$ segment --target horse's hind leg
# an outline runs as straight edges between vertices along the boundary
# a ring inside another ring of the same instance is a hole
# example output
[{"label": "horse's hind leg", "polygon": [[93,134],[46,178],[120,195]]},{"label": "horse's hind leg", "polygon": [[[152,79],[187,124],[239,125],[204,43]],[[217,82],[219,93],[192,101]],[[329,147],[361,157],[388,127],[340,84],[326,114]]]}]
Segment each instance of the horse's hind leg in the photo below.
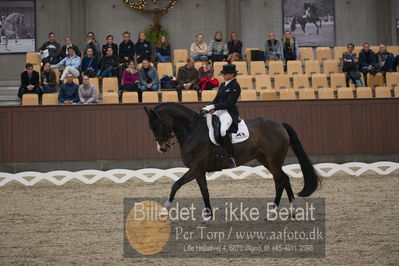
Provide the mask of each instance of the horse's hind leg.
[{"label": "horse's hind leg", "polygon": [[285,186],[284,186],[290,203],[293,203],[295,199],[295,198],[290,182],[289,178],[284,172],[283,170],[282,173],[284,181]]},{"label": "horse's hind leg", "polygon": [[272,208],[277,208],[280,203],[282,194],[284,190],[285,187],[283,173],[281,168],[283,163],[279,164],[274,163],[276,162],[270,162],[265,156],[261,156],[263,157],[257,158],[258,162],[265,166],[270,172],[273,176],[273,179],[275,183],[275,188],[276,192],[274,200],[274,207]]},{"label": "horse's hind leg", "polygon": [[306,34],[308,34],[305,29],[306,23],[305,24],[301,24],[302,31]]}]

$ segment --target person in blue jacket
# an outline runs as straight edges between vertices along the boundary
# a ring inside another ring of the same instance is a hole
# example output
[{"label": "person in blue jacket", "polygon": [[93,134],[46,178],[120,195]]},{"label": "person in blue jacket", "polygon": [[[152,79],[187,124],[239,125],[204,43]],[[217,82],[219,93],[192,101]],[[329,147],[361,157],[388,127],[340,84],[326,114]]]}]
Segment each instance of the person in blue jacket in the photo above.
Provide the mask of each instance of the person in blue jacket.
[{"label": "person in blue jacket", "polygon": [[74,78],[78,78],[80,76],[80,72],[79,70],[81,63],[81,58],[76,55],[75,53],[75,49],[71,46],[69,47],[68,48],[68,56],[61,60],[58,64],[54,65],[51,66],[52,69],[56,68],[60,68],[64,66],[65,66],[65,68],[62,73],[61,80],[62,83],[68,74],[72,74]]},{"label": "person in blue jacket", "polygon": [[78,85],[73,82],[74,77],[70,72],[67,76],[67,82],[61,85],[61,88],[59,94],[59,102],[63,104],[71,104],[78,103],[79,101],[78,89]]},{"label": "person in blue jacket", "polygon": [[91,78],[95,77],[100,74],[99,67],[99,63],[98,59],[94,56],[94,53],[93,48],[89,48],[88,47],[86,56],[83,58],[81,66],[81,70],[83,73],[83,74],[87,75]]}]

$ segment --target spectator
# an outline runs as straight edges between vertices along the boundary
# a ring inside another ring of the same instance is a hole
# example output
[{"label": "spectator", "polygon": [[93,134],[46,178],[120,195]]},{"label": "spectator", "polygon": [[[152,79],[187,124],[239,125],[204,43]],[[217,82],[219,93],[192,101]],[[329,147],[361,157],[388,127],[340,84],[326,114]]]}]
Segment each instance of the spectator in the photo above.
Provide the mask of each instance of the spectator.
[{"label": "spectator", "polygon": [[395,72],[397,72],[398,67],[399,63],[399,54],[397,55],[396,55],[393,65],[392,71],[393,70]]},{"label": "spectator", "polygon": [[135,47],[134,43],[130,40],[131,35],[129,32],[125,31],[123,34],[123,41],[120,43],[119,48],[119,52],[120,62],[124,64],[128,63],[129,61],[134,60],[135,52]]},{"label": "spectator", "polygon": [[157,43],[156,52],[156,56],[158,61],[162,63],[163,62],[171,62],[171,47],[167,40],[166,36],[160,36],[160,39],[158,45]]},{"label": "spectator", "polygon": [[376,65],[377,71],[382,72],[392,72],[395,60],[395,59],[392,53],[389,53],[386,49],[384,44],[380,44],[379,48],[379,52],[376,53]]},{"label": "spectator", "polygon": [[225,41],[223,40],[221,32],[216,32],[214,38],[210,43],[208,49],[208,58],[210,58],[212,62],[222,61],[226,61],[228,53],[227,45]]},{"label": "spectator", "polygon": [[299,57],[299,49],[298,44],[294,37],[293,38],[291,32],[287,31],[286,31],[282,40],[282,44],[280,47],[280,53],[282,60],[288,61],[293,60],[297,60]]},{"label": "spectator", "polygon": [[92,48],[88,48],[86,52],[87,52],[85,57],[83,59],[81,65],[81,70],[83,73],[91,78],[98,76],[100,73],[99,67],[99,63],[98,59],[94,56]]},{"label": "spectator", "polygon": [[81,58],[75,55],[75,51],[73,47],[69,47],[68,50],[68,57],[65,58],[55,65],[52,65],[51,68],[59,68],[63,66],[65,66],[65,68],[62,73],[61,79],[61,83],[63,82],[67,75],[67,74],[71,73],[77,79],[80,75],[79,69],[81,62]]},{"label": "spectator", "polygon": [[266,41],[265,46],[265,60],[271,60],[269,59],[276,60],[280,60],[280,52],[281,46],[279,41],[275,38],[275,34],[273,33],[269,33],[268,36],[269,39]]},{"label": "spectator", "polygon": [[42,61],[44,63],[49,62],[52,64],[57,64],[60,60],[61,51],[61,47],[59,43],[57,42],[56,41],[54,32],[50,32],[49,35],[49,40],[42,45],[39,49],[39,54],[43,54],[45,50],[48,50],[48,57],[43,58]]},{"label": "spectator", "polygon": [[48,62],[47,61],[44,65],[43,71],[41,74],[41,84],[43,89],[43,93],[55,93],[56,91],[56,76],[55,72],[51,69],[51,64]]},{"label": "spectator", "polygon": [[19,89],[18,96],[18,97],[22,99],[23,94],[32,93],[37,94],[39,97],[42,93],[41,89],[39,86],[39,73],[33,70],[33,65],[29,63],[28,62],[25,66],[25,71],[21,73],[21,85]]},{"label": "spectator", "polygon": [[342,56],[343,64],[343,72],[346,73],[346,79],[347,87],[349,87],[349,79],[350,79],[355,83],[356,87],[362,87],[363,85],[360,80],[360,74],[358,66],[358,58],[356,54],[357,53],[353,53],[354,48],[354,44],[350,42],[347,46],[348,49],[346,53],[345,51]]},{"label": "spectator", "polygon": [[98,58],[96,59],[100,59],[101,55],[101,49],[100,44],[96,41],[95,36],[93,32],[88,32],[87,35],[87,42],[84,48],[84,55],[88,54],[87,53],[87,49],[90,48],[94,49],[93,50],[94,56]]},{"label": "spectator", "polygon": [[113,49],[113,53],[114,55],[118,55],[118,47],[113,41],[114,39],[112,35],[108,35],[106,38],[106,45],[105,43],[102,47],[102,56],[105,56],[106,54],[107,49],[110,47]]},{"label": "spectator", "polygon": [[6,17],[7,16],[3,15],[0,17],[0,28],[2,28],[5,23]]},{"label": "spectator", "polygon": [[134,61],[132,59],[128,64],[128,68],[123,71],[122,76],[122,86],[120,92],[120,100],[124,91],[131,92],[138,92],[139,100],[139,102],[141,102],[142,96],[142,92],[139,88],[139,72],[136,70]]},{"label": "spectator", "polygon": [[73,47],[77,56],[81,57],[81,53],[78,47],[72,42],[71,38],[67,37],[66,39],[65,37],[65,46],[64,44],[61,50],[61,59],[62,59],[68,56],[68,49],[69,47]]},{"label": "spectator", "polygon": [[113,54],[113,50],[110,46],[107,50],[106,54],[101,60],[101,72],[100,76],[103,77],[109,77],[118,76],[119,71],[118,73],[119,58],[115,55]]},{"label": "spectator", "polygon": [[73,80],[74,76],[70,73],[66,76],[67,82],[62,84],[60,89],[59,96],[59,102],[63,104],[70,104],[77,103],[79,102],[79,98],[78,91],[79,86],[73,82]]},{"label": "spectator", "polygon": [[198,84],[200,88],[201,91],[206,90],[211,90],[216,87],[219,87],[219,83],[217,79],[214,78],[214,70],[211,66],[207,58],[202,59],[202,65],[199,70],[198,78],[199,80]]},{"label": "spectator", "polygon": [[80,99],[79,104],[92,104],[97,103],[97,91],[95,87],[90,82],[90,77],[86,75],[85,74],[83,78],[83,82],[79,87],[78,91],[79,101]]},{"label": "spectator", "polygon": [[138,63],[142,63],[144,59],[150,60],[151,62],[152,47],[151,45],[146,39],[144,32],[140,32],[142,33],[139,33],[139,37],[137,42],[135,45],[136,52],[137,56],[137,61]]},{"label": "spectator", "polygon": [[142,63],[142,67],[139,72],[139,79],[141,87],[140,87],[142,92],[150,90],[151,91],[157,91],[159,87],[159,82],[157,70],[153,67],[152,68],[148,59],[143,59]]},{"label": "spectator", "polygon": [[194,90],[198,91],[199,89],[198,82],[198,78],[199,76],[198,71],[194,66],[195,62],[193,58],[188,58],[187,60],[187,64],[179,68],[177,76],[177,89],[179,101],[181,101],[182,91],[183,89],[188,90]]},{"label": "spectator", "polygon": [[374,52],[370,49],[369,45],[367,42],[363,44],[363,48],[360,53],[359,56],[359,60],[360,70],[363,74],[365,83],[365,86],[367,86],[367,74],[370,73],[374,76],[376,72],[375,65],[375,56]]},{"label": "spectator", "polygon": [[200,61],[205,58],[207,58],[208,48],[207,44],[204,41],[204,35],[200,33],[196,35],[196,40],[195,42],[191,44],[190,51],[190,56],[196,61]]},{"label": "spectator", "polygon": [[243,47],[242,40],[241,42],[238,38],[238,34],[236,32],[232,32],[231,35],[231,39],[227,44],[228,50],[228,54],[227,61],[231,63],[242,59],[242,45]]}]

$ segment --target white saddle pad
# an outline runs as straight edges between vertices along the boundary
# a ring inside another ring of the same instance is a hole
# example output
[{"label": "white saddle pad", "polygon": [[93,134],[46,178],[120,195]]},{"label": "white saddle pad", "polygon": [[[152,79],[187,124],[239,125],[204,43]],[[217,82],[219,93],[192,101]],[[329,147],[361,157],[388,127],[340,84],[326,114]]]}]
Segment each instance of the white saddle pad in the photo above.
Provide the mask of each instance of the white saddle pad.
[{"label": "white saddle pad", "polygon": [[[246,141],[249,137],[249,131],[247,126],[244,120],[242,118],[241,121],[238,125],[238,131],[235,133],[231,133],[232,144],[235,144],[240,143]],[[212,143],[218,146],[220,145],[215,141],[214,130],[212,123],[212,115],[207,113],[206,118],[208,128],[209,136],[209,137]]]}]

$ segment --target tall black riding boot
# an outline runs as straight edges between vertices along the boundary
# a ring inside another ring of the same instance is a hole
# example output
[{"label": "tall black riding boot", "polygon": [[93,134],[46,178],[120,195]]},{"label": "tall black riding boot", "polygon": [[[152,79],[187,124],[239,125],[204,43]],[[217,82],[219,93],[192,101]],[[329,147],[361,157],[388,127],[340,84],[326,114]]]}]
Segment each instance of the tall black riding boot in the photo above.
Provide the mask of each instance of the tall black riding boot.
[{"label": "tall black riding boot", "polygon": [[237,167],[236,164],[234,157],[234,151],[232,141],[231,143],[230,133],[227,133],[226,136],[223,137],[223,145],[226,150],[228,157],[228,164],[229,168],[233,168]]}]

